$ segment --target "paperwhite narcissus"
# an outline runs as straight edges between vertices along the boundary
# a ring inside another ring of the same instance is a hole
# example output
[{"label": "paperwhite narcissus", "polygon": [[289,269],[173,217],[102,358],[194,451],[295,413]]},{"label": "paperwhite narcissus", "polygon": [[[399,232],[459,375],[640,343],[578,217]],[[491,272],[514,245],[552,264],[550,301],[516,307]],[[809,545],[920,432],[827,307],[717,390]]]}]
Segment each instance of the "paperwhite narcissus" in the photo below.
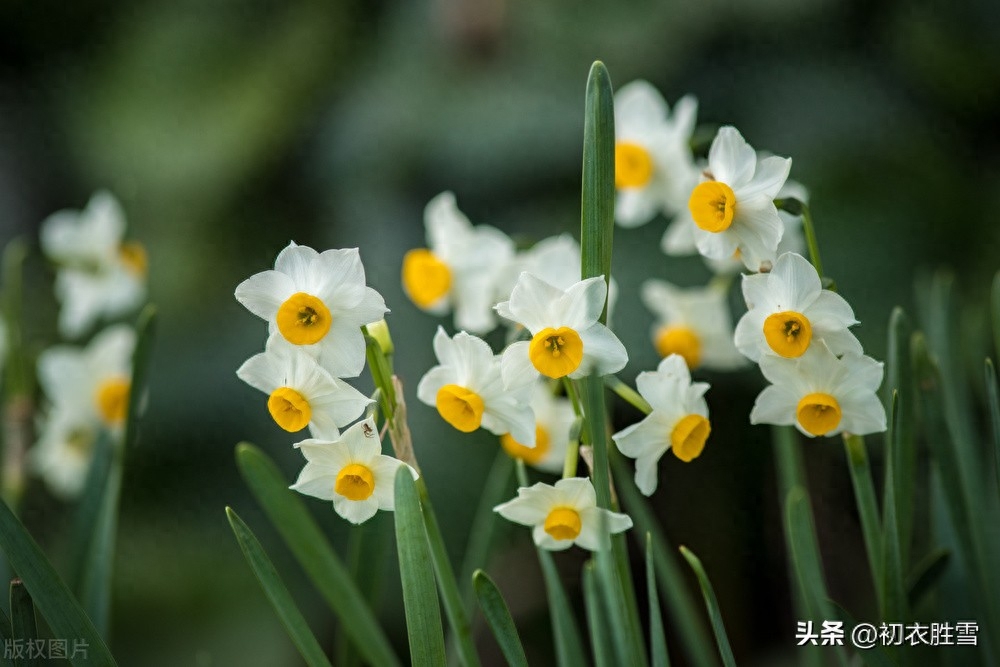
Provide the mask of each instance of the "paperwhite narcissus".
[{"label": "paperwhite narcissus", "polygon": [[711,430],[704,393],[709,389],[708,383],[692,383],[687,365],[681,356],[674,354],[661,361],[656,371],[646,371],[639,374],[636,380],[637,390],[652,408],[652,412],[641,421],[611,436],[623,455],[636,459],[635,483],[642,493],[649,496],[657,489],[657,463],[668,448],[682,461],[689,462],[701,454]]},{"label": "paperwhite narcissus", "polygon": [[100,427],[87,415],[69,406],[53,406],[46,416],[36,443],[28,452],[27,459],[30,470],[43,479],[51,492],[56,496],[66,500],[76,498],[82,491],[93,458],[100,433]]},{"label": "paperwhite narcissus", "polygon": [[503,353],[501,363],[504,385],[509,386],[518,385],[541,374],[554,379],[565,377],[578,378],[594,372],[602,375],[617,372],[624,367],[628,359],[626,350],[614,333],[598,321],[605,303],[608,288],[602,275],[575,283],[563,291],[529,273],[521,274],[509,300],[496,305],[497,312],[503,317],[526,327],[532,335],[532,340],[513,343]]},{"label": "paperwhite narcissus", "polygon": [[641,289],[642,302],[658,317],[652,329],[652,340],[661,357],[678,354],[684,359],[690,369],[732,370],[745,365],[746,361],[739,353],[733,343],[733,327],[728,306],[726,290],[713,285],[695,288],[680,288],[664,281],[652,279],[644,282]]},{"label": "paperwhite narcissus", "polygon": [[360,374],[365,362],[365,344],[361,326],[381,320],[388,310],[381,295],[365,284],[365,272],[357,249],[334,249],[319,253],[310,247],[296,245],[293,241],[277,257],[274,269],[255,274],[236,287],[235,296],[247,309],[268,322],[270,335],[278,332],[287,342],[301,346],[316,346],[310,353],[317,357],[320,365],[335,377],[354,377]]},{"label": "paperwhite narcissus", "polygon": [[737,349],[756,363],[764,356],[771,354],[791,359],[800,356],[813,344],[824,340],[833,353],[839,355],[847,352],[862,354],[862,345],[847,328],[858,323],[850,306],[843,297],[829,290],[822,289],[820,278],[812,265],[799,254],[787,253],[779,257],[770,273],[743,276],[743,293],[749,310],[737,323],[734,338]]},{"label": "paperwhite narcissus", "polygon": [[379,510],[393,511],[394,507],[394,480],[398,467],[406,465],[415,480],[418,475],[413,468],[399,460],[381,453],[381,443],[374,420],[370,418],[352,425],[339,438],[331,440],[310,439],[294,444],[308,460],[297,480],[290,488],[303,494],[333,502],[334,510],[342,517],[355,524],[359,524],[371,518]]},{"label": "paperwhite narcissus", "polygon": [[237,374],[243,381],[268,395],[267,407],[272,417],[281,428],[290,432],[298,432],[308,426],[313,438],[334,439],[340,434],[339,428],[347,425],[356,419],[372,401],[350,385],[332,376],[304,349],[286,342],[278,332],[269,337],[265,351],[250,358],[238,369]]},{"label": "paperwhite narcissus", "polygon": [[698,102],[690,95],[678,101],[671,118],[668,106],[656,89],[647,82],[642,80],[629,83],[616,92],[614,105],[616,138],[615,155],[616,202],[615,215],[617,223],[624,227],[635,227],[645,224],[659,213],[671,215],[685,205],[687,196],[697,179],[689,143],[694,128]]},{"label": "paperwhite narcissus", "polygon": [[[773,258],[783,233],[783,225],[773,201],[788,176],[792,160],[773,156],[760,159],[735,128],[727,126],[720,129],[711,146],[708,163],[701,178],[690,193],[687,209],[680,214],[674,224],[683,230],[687,218],[694,223],[691,229],[698,252],[707,258],[723,260],[738,254],[745,267],[752,271],[759,271],[762,264]],[[662,246],[669,255],[677,240],[670,237],[677,232],[672,226],[664,236]]]},{"label": "paperwhite narcissus", "polygon": [[798,430],[809,436],[835,435],[842,432],[858,435],[886,431],[886,413],[876,393],[883,379],[883,364],[867,356],[852,352],[846,353],[839,359],[824,343],[813,344],[800,358],[790,359],[769,355],[761,357],[760,368],[766,379],[773,384],[764,389],[756,400],[750,416],[751,424],[795,425]]},{"label": "paperwhite narcissus", "polygon": [[576,417],[570,399],[554,396],[550,381],[539,378],[535,383],[530,403],[535,416],[535,442],[533,447],[521,444],[509,433],[500,437],[501,446],[512,457],[524,460],[526,464],[546,472],[557,473],[562,472],[571,429]]},{"label": "paperwhite narcissus", "polygon": [[419,382],[417,389],[418,398],[424,403],[437,409],[442,418],[458,430],[468,433],[482,427],[497,435],[508,433],[518,442],[530,447],[535,445],[535,417],[529,402],[533,385],[530,378],[525,378],[520,384],[505,387],[501,378],[500,361],[486,342],[465,332],[459,332],[451,339],[440,326],[432,342],[439,364],[428,371]]},{"label": "paperwhite narcissus", "polygon": [[[594,551],[606,549],[610,543],[609,535],[618,533],[633,527],[630,516],[597,507],[595,489],[588,478],[568,478],[557,481],[554,486],[543,483],[537,483],[530,487],[520,487],[516,498],[495,507],[495,511],[508,520],[533,528],[533,538],[536,545],[547,550],[564,550],[575,544],[580,547]],[[604,526],[602,532],[602,513]]]},{"label": "paperwhite narcissus", "polygon": [[148,260],[144,247],[136,241],[124,241],[125,219],[120,205],[113,195],[104,190],[93,195],[83,211],[65,210],[55,213],[42,222],[40,233],[42,250],[47,257],[59,265],[55,287],[56,295],[61,304],[58,323],[61,333],[72,338],[80,336],[102,317],[116,317],[137,308],[145,298]]},{"label": "paperwhite narcissus", "polygon": [[402,284],[408,296],[421,309],[440,315],[454,308],[456,327],[477,334],[487,333],[497,325],[493,308],[497,282],[504,267],[514,255],[514,244],[502,231],[487,225],[474,226],[458,208],[452,192],[443,192],[427,203],[424,216],[429,248],[412,249],[404,256],[402,268]]}]

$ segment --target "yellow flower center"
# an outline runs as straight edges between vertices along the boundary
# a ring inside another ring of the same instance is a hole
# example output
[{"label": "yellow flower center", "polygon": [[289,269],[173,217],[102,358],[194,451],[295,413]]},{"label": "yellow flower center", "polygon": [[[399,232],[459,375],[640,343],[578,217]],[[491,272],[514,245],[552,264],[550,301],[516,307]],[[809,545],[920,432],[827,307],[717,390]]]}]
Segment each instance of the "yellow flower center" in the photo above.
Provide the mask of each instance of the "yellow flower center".
[{"label": "yellow flower center", "polygon": [[821,436],[835,429],[840,422],[842,414],[839,404],[833,396],[825,393],[811,393],[802,398],[797,405],[797,419],[800,425],[808,432],[816,436]]},{"label": "yellow flower center", "polygon": [[674,427],[670,437],[672,450],[679,459],[685,462],[689,462],[700,455],[711,432],[711,428],[709,420],[699,414],[689,414],[682,418]]},{"label": "yellow flower center", "polygon": [[697,226],[706,231],[713,232],[722,232],[731,226],[735,212],[736,198],[732,189],[725,183],[718,181],[707,181],[695,186],[689,200],[689,209]]},{"label": "yellow flower center", "polygon": [[582,525],[581,519],[577,511],[573,509],[564,507],[558,507],[551,510],[547,516],[544,525],[544,531],[557,540],[572,540],[578,537],[580,533]]},{"label": "yellow flower center", "polygon": [[768,345],[777,354],[786,358],[793,358],[801,356],[809,346],[812,334],[810,321],[803,314],[793,311],[783,311],[769,316],[764,320],[763,331]]},{"label": "yellow flower center", "polygon": [[375,486],[374,475],[368,467],[355,463],[348,465],[341,469],[337,476],[334,489],[336,493],[353,501],[360,501],[369,498],[374,491]]},{"label": "yellow flower center", "polygon": [[502,435],[500,439],[502,448],[513,458],[524,460],[527,464],[536,465],[543,459],[549,451],[551,446],[549,434],[546,429],[539,425],[536,425],[535,440],[535,447],[529,447],[522,444],[515,440],[509,433]]},{"label": "yellow flower center", "polygon": [[689,369],[695,369],[700,363],[702,348],[699,336],[690,328],[683,326],[663,326],[656,335],[655,345],[660,356],[665,358],[671,354],[677,354],[683,357]]},{"label": "yellow flower center", "polygon": [[542,374],[555,379],[561,378],[575,371],[579,366],[583,357],[583,343],[578,333],[573,329],[566,327],[561,327],[557,329],[545,328],[533,336],[529,346],[529,357],[536,369]]},{"label": "yellow flower center", "polygon": [[617,142],[615,148],[615,176],[616,188],[620,189],[631,188],[638,188],[644,186],[651,180],[654,168],[654,164],[651,156],[645,148],[637,144],[626,142]]},{"label": "yellow flower center", "polygon": [[141,277],[146,277],[148,270],[148,258],[147,253],[143,245],[136,241],[128,241],[121,244],[119,251],[119,255],[120,259],[126,268],[135,275]]},{"label": "yellow flower center", "polygon": [[311,420],[311,408],[307,399],[295,389],[286,386],[275,389],[268,398],[268,409],[275,422],[283,429],[289,432],[298,432],[307,426]]},{"label": "yellow flower center", "polygon": [[415,249],[407,252],[403,259],[402,272],[402,280],[404,289],[414,303],[421,308],[427,308],[432,306],[449,292],[451,285],[451,272],[448,266],[443,262],[428,249]]},{"label": "yellow flower center", "polygon": [[318,342],[326,335],[330,328],[332,320],[330,311],[319,298],[302,292],[298,292],[292,295],[279,307],[276,318],[278,329],[285,339],[296,345],[310,345]]},{"label": "yellow flower center", "polygon": [[480,426],[484,410],[484,403],[482,398],[474,392],[464,387],[453,384],[443,386],[436,394],[436,406],[442,418],[458,430],[468,433],[476,430]]},{"label": "yellow flower center", "polygon": [[124,422],[127,412],[130,387],[130,381],[123,377],[112,377],[100,383],[96,389],[94,398],[98,409],[98,413],[106,424],[114,426]]}]

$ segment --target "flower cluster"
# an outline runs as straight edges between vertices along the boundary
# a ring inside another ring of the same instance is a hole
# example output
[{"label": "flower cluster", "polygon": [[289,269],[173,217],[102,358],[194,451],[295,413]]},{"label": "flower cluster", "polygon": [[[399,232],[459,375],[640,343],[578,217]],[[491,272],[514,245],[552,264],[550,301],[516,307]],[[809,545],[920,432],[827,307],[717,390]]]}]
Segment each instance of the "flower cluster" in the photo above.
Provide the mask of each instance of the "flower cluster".
[{"label": "flower cluster", "polygon": [[267,395],[267,409],[278,426],[291,434],[308,430],[312,437],[294,444],[307,461],[292,489],[331,502],[336,512],[352,523],[363,523],[379,510],[393,510],[393,477],[399,466],[407,464],[381,453],[381,439],[371,416],[341,430],[359,418],[372,401],[343,380],[358,376],[365,366],[365,343],[362,327],[381,321],[387,310],[382,296],[367,285],[358,249],[317,250],[292,243],[278,255],[273,269],[256,274],[241,283],[234,292],[238,301],[269,324],[265,351],[248,359],[236,372],[239,378]]}]

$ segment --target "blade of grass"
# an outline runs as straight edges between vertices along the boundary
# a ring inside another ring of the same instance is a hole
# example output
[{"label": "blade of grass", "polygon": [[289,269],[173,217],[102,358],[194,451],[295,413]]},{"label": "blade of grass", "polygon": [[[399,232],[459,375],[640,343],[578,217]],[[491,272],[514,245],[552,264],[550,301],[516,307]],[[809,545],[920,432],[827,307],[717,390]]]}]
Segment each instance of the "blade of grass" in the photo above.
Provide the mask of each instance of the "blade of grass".
[{"label": "blade of grass", "polygon": [[1000,392],[998,388],[996,372],[991,360],[987,359],[985,363],[985,379],[990,423],[993,445],[993,454],[997,484],[1000,489]]},{"label": "blade of grass", "polygon": [[473,575],[473,585],[480,608],[509,665],[516,667],[528,667],[527,659],[513,620],[510,614],[508,607],[496,585],[488,575],[481,570],[476,570]]},{"label": "blade of grass", "polygon": [[991,299],[991,318],[994,341],[994,350],[998,359],[1000,359],[1000,270],[994,276],[992,283],[990,301]]},{"label": "blade of grass", "polygon": [[[862,651],[858,651],[857,654],[863,664],[867,665],[867,667],[896,667],[897,662],[892,660],[885,647],[876,644],[872,648]],[[850,629],[858,625],[855,617],[839,604],[832,600],[827,600],[828,604],[833,611],[834,617],[841,621],[844,627]]]},{"label": "blade of grass", "polygon": [[[376,603],[384,580],[383,572],[387,555],[388,532],[383,529],[388,527],[383,522],[387,518],[386,513],[380,512],[371,519],[362,524],[352,528],[348,539],[348,560],[350,575],[369,607],[377,613]],[[335,646],[335,663],[340,667],[355,667],[361,664],[361,656],[347,633],[341,628],[338,634]]]},{"label": "blade of grass", "polygon": [[338,617],[344,630],[351,638],[366,661],[377,666],[398,666],[400,663],[364,597],[351,578],[349,573],[298,496],[288,488],[288,482],[270,459],[259,449],[246,442],[236,447],[236,459],[240,472],[255,498],[318,590]]},{"label": "blade of grass", "polygon": [[651,650],[651,667],[669,667],[670,663],[661,611],[656,586],[652,535],[646,531],[646,549],[645,554],[646,564],[647,594],[649,601],[650,634]]},{"label": "blade of grass", "polygon": [[913,531],[915,496],[914,492],[917,473],[917,450],[915,436],[915,425],[917,421],[915,413],[916,389],[914,384],[910,348],[912,328],[908,318],[902,308],[896,307],[890,316],[886,368],[886,407],[890,409],[893,392],[897,392],[899,417],[894,428],[895,445],[892,449],[893,488],[899,537],[900,562],[904,571],[909,567],[911,538]]},{"label": "blade of grass", "polygon": [[[621,579],[618,574],[613,548],[597,551],[594,556],[597,577],[598,593],[604,604],[610,626],[612,643],[619,664],[637,665],[646,664],[647,659],[644,641],[637,613],[634,627],[630,623]],[[608,535],[607,516],[601,512],[598,523],[598,535]]]},{"label": "blade of grass", "polygon": [[38,663],[36,659],[31,656],[31,647],[38,638],[34,605],[30,596],[20,579],[16,578],[10,581],[9,594],[11,614],[11,632],[14,640],[19,640],[25,645],[26,649],[23,656],[19,659],[15,658],[17,667],[35,667]]},{"label": "blade of grass", "polygon": [[[894,465],[896,449],[899,445],[900,419],[898,392],[893,391],[890,409],[890,428],[886,438],[887,448],[885,459],[886,468],[885,477],[883,528],[881,539],[881,580],[878,582],[881,618],[905,623],[910,617],[906,604],[906,595],[903,583],[904,570],[901,559],[899,527],[897,521],[895,492],[896,488]],[[905,647],[885,647],[889,653],[896,657],[905,652]]]},{"label": "blade of grass", "polygon": [[595,667],[613,667],[621,662],[613,650],[608,613],[601,595],[598,590],[596,567],[593,561],[588,561],[583,567],[583,588],[588,628]]},{"label": "blade of grass", "polygon": [[445,666],[445,649],[439,604],[430,550],[416,486],[409,470],[401,465],[395,477],[395,524],[400,573],[411,661],[414,665]]},{"label": "blade of grass", "polygon": [[695,554],[682,545],[679,550],[694,572],[699,582],[714,632],[722,661],[725,667],[735,667],[736,663],[728,639],[718,603],[713,589],[700,561]]},{"label": "blade of grass", "polygon": [[906,581],[907,600],[910,607],[917,608],[925,595],[932,591],[939,581],[947,568],[951,557],[951,552],[946,549],[935,549],[918,562],[913,571]]},{"label": "blade of grass", "polygon": [[[0,608],[0,643],[5,647],[13,640],[11,622],[6,613]],[[4,650],[0,654],[0,667],[14,667],[12,660]]]},{"label": "blade of grass", "polygon": [[276,614],[302,657],[310,667],[330,667],[330,663],[279,575],[270,559],[254,534],[232,508],[226,507],[226,514],[237,541],[244,556]]},{"label": "blade of grass", "polygon": [[856,435],[845,435],[843,439],[856,500],[873,584],[880,602],[880,607],[885,607],[880,584],[882,580],[881,572],[882,566],[882,532],[879,519],[879,511],[864,438]]},{"label": "blade of grass", "polygon": [[113,454],[113,447],[109,434],[103,430],[94,444],[94,453],[88,471],[83,491],[77,503],[74,515],[70,541],[69,580],[72,589],[80,593],[86,561],[89,553],[111,470]]},{"label": "blade of grass", "polygon": [[88,645],[88,657],[70,658],[73,665],[87,665],[98,664],[112,666],[116,663],[103,639],[37,544],[6,504],[0,501],[0,544],[12,568],[22,580],[36,607],[46,621],[54,636],[78,639]]}]

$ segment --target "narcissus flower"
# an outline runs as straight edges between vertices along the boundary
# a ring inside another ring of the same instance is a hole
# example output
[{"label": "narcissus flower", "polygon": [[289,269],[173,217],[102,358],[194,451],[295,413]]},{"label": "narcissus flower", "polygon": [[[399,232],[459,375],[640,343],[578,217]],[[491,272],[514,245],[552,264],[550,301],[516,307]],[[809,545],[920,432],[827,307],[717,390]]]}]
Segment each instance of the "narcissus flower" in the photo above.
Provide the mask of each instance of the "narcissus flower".
[{"label": "narcissus flower", "polygon": [[339,438],[332,440],[309,439],[295,444],[308,461],[291,488],[303,494],[330,501],[338,514],[352,523],[359,524],[371,518],[379,510],[394,511],[394,479],[399,466],[406,466],[415,480],[418,475],[412,467],[392,457],[381,454],[381,443],[374,420],[369,418],[349,427]]},{"label": "narcissus flower", "polygon": [[238,369],[237,374],[246,383],[268,395],[267,406],[272,417],[281,428],[290,432],[299,432],[307,426],[314,438],[332,439],[339,435],[339,429],[355,420],[372,401],[348,384],[332,376],[304,349],[286,342],[278,332],[269,338],[265,352],[251,357]]},{"label": "narcissus flower", "polygon": [[[610,545],[609,535],[621,532],[633,526],[630,516],[597,507],[595,489],[588,478],[570,478],[557,481],[554,486],[543,483],[537,483],[530,487],[520,487],[516,498],[495,507],[495,511],[508,520],[533,528],[533,538],[536,545],[549,550],[564,550],[575,544],[580,547],[594,551],[606,549]],[[602,514],[604,528],[602,532]]]},{"label": "narcissus flower", "polygon": [[526,327],[532,335],[532,340],[513,343],[503,353],[501,367],[505,385],[510,386],[523,383],[525,377],[533,378],[540,374],[556,379],[563,377],[578,378],[593,372],[600,374],[614,373],[624,367],[628,359],[626,350],[614,333],[598,321],[605,303],[608,288],[602,276],[577,282],[566,290],[559,289],[529,273],[521,273],[509,300],[496,305],[497,312],[503,317]]},{"label": "narcissus flower", "polygon": [[682,461],[689,462],[700,455],[711,432],[707,404],[703,396],[709,388],[708,383],[692,383],[687,365],[681,356],[674,354],[661,361],[656,371],[646,371],[639,374],[636,380],[637,390],[652,408],[652,412],[641,421],[626,428],[612,436],[619,449],[624,455],[636,459],[635,481],[641,492],[649,497],[657,487],[657,463],[668,448]]},{"label": "narcissus flower", "polygon": [[713,285],[696,288],[680,288],[664,281],[652,279],[643,283],[641,293],[642,301],[658,318],[652,329],[652,338],[655,346],[662,358],[676,353],[683,358],[690,369],[703,368],[717,370],[730,370],[745,365],[746,361],[739,353],[733,343],[733,329],[725,290]]},{"label": "narcissus flower", "polygon": [[530,378],[526,378],[520,383],[505,388],[501,378],[500,361],[486,342],[465,332],[459,332],[451,339],[440,326],[432,342],[439,364],[428,371],[419,382],[417,389],[418,398],[425,404],[435,407],[443,419],[460,431],[468,433],[482,427],[497,435],[508,433],[518,442],[530,447],[535,445],[535,417],[529,402],[533,385]]},{"label": "narcissus flower", "polygon": [[748,309],[735,328],[735,343],[738,350],[755,362],[767,355],[776,355],[787,358],[799,357],[813,344],[821,340],[826,342],[832,352],[838,355],[849,352],[861,355],[862,345],[847,328],[858,323],[850,306],[843,297],[829,290],[822,289],[820,278],[812,265],[799,254],[787,253],[779,257],[770,273],[743,276],[742,288]]},{"label": "narcissus flower", "polygon": [[277,256],[274,269],[253,275],[236,288],[235,297],[250,311],[268,322],[270,334],[277,332],[289,343],[301,346],[316,346],[312,352],[322,367],[335,377],[354,377],[361,373],[365,362],[365,346],[361,326],[381,320],[388,311],[380,294],[365,284],[365,272],[357,249],[335,249],[319,253],[310,247],[297,245],[293,242]]},{"label": "narcissus flower", "polygon": [[42,223],[40,234],[42,248],[47,257],[59,265],[55,288],[57,297],[60,302],[59,329],[66,336],[79,337],[102,317],[118,317],[138,307],[146,297],[147,257],[144,247],[136,241],[124,241],[125,218],[119,202],[109,192],[101,191],[94,194],[83,211],[65,210],[53,214]]},{"label": "narcissus flower", "polygon": [[485,225],[474,226],[458,208],[452,192],[443,192],[427,204],[424,217],[429,247],[411,250],[403,257],[402,280],[404,289],[415,305],[424,310],[441,315],[455,308],[455,327],[479,334],[485,333],[496,327],[496,317],[492,310],[497,281],[505,265],[514,255],[514,244],[504,233],[493,227]]},{"label": "narcissus flower", "polygon": [[91,417],[80,410],[67,406],[57,407],[53,406],[45,418],[36,443],[28,452],[28,465],[30,470],[43,479],[50,491],[56,496],[65,500],[76,498],[82,491],[95,451],[101,430]]},{"label": "narcissus flower", "polygon": [[735,128],[727,126],[720,129],[710,149],[708,163],[698,184],[694,186],[689,195],[687,211],[681,213],[664,236],[662,244],[665,253],[676,254],[682,251],[685,233],[692,232],[697,250],[706,258],[724,260],[737,255],[747,269],[758,272],[762,264],[773,258],[783,233],[783,226],[773,201],[788,176],[792,160],[773,156],[760,159]]},{"label": "narcissus flower", "polygon": [[765,388],[757,398],[750,416],[751,424],[795,425],[798,430],[809,436],[835,435],[842,432],[863,435],[886,430],[886,413],[876,393],[883,379],[883,363],[851,351],[838,358],[824,343],[813,344],[799,359],[788,359],[771,355],[762,356],[760,363],[761,371],[772,385]]},{"label": "narcissus flower", "polygon": [[501,446],[512,457],[524,460],[526,464],[547,472],[558,473],[562,471],[571,429],[575,419],[575,414],[569,399],[555,396],[552,391],[551,383],[540,378],[535,383],[530,404],[535,414],[535,446],[528,446],[518,442],[510,433],[500,436]]},{"label": "narcissus flower", "polygon": [[622,87],[615,95],[615,119],[616,141],[615,151],[616,207],[616,220],[622,227],[635,227],[646,223],[659,213],[672,214],[682,207],[697,178],[689,143],[695,124],[697,101],[688,95],[678,102],[671,118],[666,102],[656,89],[646,81],[636,81]]}]

